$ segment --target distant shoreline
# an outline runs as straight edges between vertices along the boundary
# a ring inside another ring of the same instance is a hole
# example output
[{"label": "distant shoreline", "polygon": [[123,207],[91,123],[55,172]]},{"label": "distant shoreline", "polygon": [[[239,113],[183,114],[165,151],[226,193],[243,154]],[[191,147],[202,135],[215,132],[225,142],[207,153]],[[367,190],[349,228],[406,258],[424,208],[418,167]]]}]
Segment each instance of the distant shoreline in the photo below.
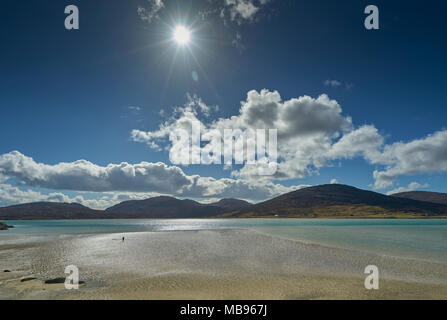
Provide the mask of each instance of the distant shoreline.
[{"label": "distant shoreline", "polygon": [[363,217],[349,216],[336,217],[330,216],[308,217],[300,217],[296,216],[288,217],[264,216],[254,216],[252,217],[214,217],[192,218],[152,218],[148,217],[134,218],[136,217],[128,218],[75,218],[71,219],[55,218],[41,218],[31,219],[9,218],[2,218],[3,221],[68,221],[81,220],[85,221],[94,220],[164,220],[215,220],[213,219],[224,220],[236,219],[240,220],[263,219],[290,219],[313,220],[323,219],[330,220],[432,220],[441,219],[439,220],[447,219],[447,216],[411,216],[397,217],[393,216],[381,217]]}]

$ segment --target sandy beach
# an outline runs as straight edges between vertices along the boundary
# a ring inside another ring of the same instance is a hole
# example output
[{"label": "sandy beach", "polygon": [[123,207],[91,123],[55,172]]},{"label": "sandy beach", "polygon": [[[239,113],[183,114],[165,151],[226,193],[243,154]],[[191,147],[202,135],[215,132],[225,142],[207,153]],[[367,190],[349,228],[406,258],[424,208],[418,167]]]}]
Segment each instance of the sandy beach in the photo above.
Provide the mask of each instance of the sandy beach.
[{"label": "sandy beach", "polygon": [[[82,235],[60,238],[43,239],[39,241],[4,244],[0,246],[0,299],[6,299],[447,299],[447,265],[430,261],[402,258],[377,254],[363,251],[322,246],[274,236],[250,230],[230,230],[217,230],[122,233],[116,234]],[[86,282],[77,290],[66,290],[63,284],[44,284],[45,280],[64,276],[64,270],[67,265],[76,265],[79,269],[81,280]],[[380,271],[380,290],[365,290],[364,285],[364,268],[371,264],[378,266]],[[36,278],[23,282],[23,278]],[[124,236],[127,240],[119,241]]]}]

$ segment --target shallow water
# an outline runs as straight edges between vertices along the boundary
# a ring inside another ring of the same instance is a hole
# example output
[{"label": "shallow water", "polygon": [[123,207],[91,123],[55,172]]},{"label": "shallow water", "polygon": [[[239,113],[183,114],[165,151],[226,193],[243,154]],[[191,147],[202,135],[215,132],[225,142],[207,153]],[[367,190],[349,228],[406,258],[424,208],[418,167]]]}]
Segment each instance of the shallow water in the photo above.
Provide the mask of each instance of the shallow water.
[{"label": "shallow water", "polygon": [[[206,298],[313,298],[317,297],[348,298],[372,298],[364,290],[365,266],[374,265],[380,269],[381,289],[376,298],[446,298],[447,294],[446,220],[310,220],[288,219],[247,219],[207,220],[107,220],[85,221],[10,221],[16,228],[0,233],[0,269],[13,270],[0,280],[0,298],[24,298],[37,297],[101,299],[116,298],[191,298],[198,294]],[[71,264],[78,268],[81,279],[87,283],[84,289],[74,292],[45,286],[42,281],[64,276],[64,269]],[[38,278],[34,283],[22,283],[18,280],[26,275]]]},{"label": "shallow water", "polygon": [[447,264],[447,220],[437,219],[430,220],[402,219],[269,219],[202,219],[180,220],[145,219],[133,220],[69,220],[35,221],[8,221],[17,228],[0,233],[0,244],[22,241],[32,241],[49,237],[63,238],[70,235],[139,232],[145,231],[156,232],[225,229],[248,229],[276,236],[329,246],[361,250],[386,255],[443,262]]}]

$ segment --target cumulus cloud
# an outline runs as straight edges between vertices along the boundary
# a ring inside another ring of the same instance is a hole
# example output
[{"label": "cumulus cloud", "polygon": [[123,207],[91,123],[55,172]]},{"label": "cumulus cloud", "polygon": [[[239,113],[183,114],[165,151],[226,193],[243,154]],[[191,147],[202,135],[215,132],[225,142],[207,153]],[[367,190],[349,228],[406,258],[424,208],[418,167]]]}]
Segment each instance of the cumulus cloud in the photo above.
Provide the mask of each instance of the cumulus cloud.
[{"label": "cumulus cloud", "polygon": [[[18,180],[21,185],[56,190],[69,190],[81,192],[120,192],[153,193],[170,195],[183,197],[206,198],[212,197],[216,198],[235,197],[254,200],[263,200],[287,192],[295,190],[301,186],[286,187],[279,184],[275,184],[271,182],[260,185],[246,181],[227,178],[216,179],[212,177],[202,177],[198,175],[187,176],[179,167],[167,165],[161,162],[157,163],[142,162],[138,164],[123,163],[100,166],[85,160],[80,160],[73,162],[50,165],[36,162],[30,157],[24,155],[17,151],[14,151],[0,156],[0,174]],[[36,193],[29,196],[36,196]],[[83,203],[88,203],[86,199]]]},{"label": "cumulus cloud", "polygon": [[384,143],[384,139],[373,125],[364,125],[342,136],[337,142],[333,144],[327,155],[330,159],[350,159],[358,156],[362,156],[366,159],[368,159],[372,162],[376,162],[381,156],[380,150]]},{"label": "cumulus cloud", "polygon": [[398,193],[405,192],[413,191],[425,188],[427,188],[430,186],[427,184],[423,184],[423,185],[417,182],[412,182],[406,187],[401,187],[391,190],[387,192],[387,195],[390,195]]},{"label": "cumulus cloud", "polygon": [[332,159],[349,158],[360,156],[372,164],[384,168],[373,171],[374,189],[384,189],[393,187],[394,183],[399,175],[412,175],[430,173],[438,173],[447,171],[447,131],[440,131],[421,139],[414,140],[407,143],[403,142],[398,142],[387,145],[384,144],[384,139],[373,125],[365,125],[345,135],[336,143],[332,147],[328,154]]},{"label": "cumulus cloud", "polygon": [[[170,133],[177,128],[190,130],[192,123],[199,123],[204,136],[216,129],[221,132],[225,129],[241,130],[252,129],[277,129],[278,137],[278,169],[275,175],[259,177],[256,165],[245,164],[242,168],[232,170],[233,177],[249,181],[302,178],[317,173],[321,167],[331,166],[333,161],[360,157],[376,167],[373,175],[375,189],[391,188],[398,176],[447,171],[447,131],[440,131],[421,139],[417,139],[407,143],[401,142],[386,145],[384,138],[376,127],[372,124],[355,127],[350,117],[344,115],[341,107],[336,100],[331,99],[325,94],[315,97],[304,96],[283,100],[278,92],[264,89],[259,92],[254,90],[248,92],[246,100],[241,102],[241,106],[237,115],[212,121],[204,121],[200,114],[205,113],[209,116],[210,109],[200,100],[201,106],[191,98],[185,106],[175,108],[173,115],[156,130],[147,132],[136,130],[132,131],[132,140],[160,148],[163,144],[166,148],[175,147],[167,142]],[[185,160],[176,163],[189,163],[188,155],[179,151],[175,156],[175,160]],[[241,148],[247,148],[244,143]]]},{"label": "cumulus cloud", "polygon": [[159,11],[163,9],[165,5],[164,4],[162,0],[147,0],[145,6],[139,6],[137,10],[138,15],[142,21],[151,23],[153,19],[158,17],[158,15]]},{"label": "cumulus cloud", "polygon": [[85,197],[82,195],[78,195],[71,197],[61,192],[53,192],[47,194],[29,189],[24,189],[5,183],[0,183],[0,205],[3,206],[35,202],[47,202],[70,203],[78,203],[93,209],[105,209],[123,201],[132,200],[140,200],[148,198],[152,195],[151,194],[141,193],[125,193],[103,194],[105,193],[97,194],[90,194],[90,197]]},{"label": "cumulus cloud", "polygon": [[372,159],[375,163],[380,163],[386,165],[385,170],[375,170],[373,174],[375,179],[375,188],[379,189],[392,187],[397,177],[401,175],[411,175],[427,173],[437,173],[447,171],[447,130],[443,130],[430,135],[422,139],[417,139],[407,143],[403,142],[398,142],[385,146],[384,150],[379,156]]},{"label": "cumulus cloud", "polygon": [[339,130],[349,129],[351,122],[351,118],[341,116],[342,110],[337,101],[330,99],[325,93],[316,98],[304,96],[283,101],[278,91],[270,91],[265,89],[260,92],[253,90],[248,92],[246,101],[242,102],[239,115],[228,120],[220,120],[217,125],[223,127],[234,126],[242,128],[255,128],[260,129],[273,128],[278,129],[278,135],[284,139],[289,140],[298,137],[311,136],[317,134],[331,134]]},{"label": "cumulus cloud", "polygon": [[152,163],[144,162],[134,165],[126,163],[116,164],[111,164],[105,167],[96,165],[86,160],[80,160],[69,163],[61,163],[54,165],[49,165],[35,162],[32,158],[26,156],[17,151],[14,151],[0,156],[0,172],[4,175],[15,178],[28,186],[46,188],[60,190],[67,190],[101,192],[114,191],[132,191],[147,192],[156,191],[170,193],[175,192],[177,189],[190,184],[190,178],[186,176],[180,168],[176,167],[169,167],[163,163]]},{"label": "cumulus cloud", "polygon": [[187,94],[187,103],[183,106],[174,108],[173,112],[163,124],[161,124],[159,130],[150,132],[134,129],[131,133],[131,139],[136,142],[146,143],[154,149],[159,151],[162,150],[160,142],[166,142],[167,139],[172,131],[176,129],[183,129],[189,132],[194,122],[195,123],[200,123],[199,114],[205,118],[209,117],[211,111],[218,111],[218,106],[209,106],[204,103],[201,98]]},{"label": "cumulus cloud", "polygon": [[42,201],[43,197],[41,193],[34,191],[30,190],[24,191],[18,188],[5,183],[0,183],[0,203],[6,205],[20,203],[25,202],[29,202]]},{"label": "cumulus cloud", "polygon": [[[163,123],[158,130],[147,132],[136,130],[132,131],[131,136],[134,141],[146,143],[155,148],[160,148],[160,142],[166,142],[170,133],[179,128],[190,132],[193,123],[199,123],[202,131],[202,136],[217,130],[223,135],[225,129],[241,130],[276,129],[278,138],[278,154],[280,158],[277,174],[268,178],[278,179],[302,178],[312,173],[315,169],[324,166],[334,141],[340,133],[352,130],[352,123],[351,118],[342,115],[342,110],[337,101],[330,99],[325,93],[317,97],[303,96],[283,101],[278,91],[263,90],[259,92],[254,90],[248,92],[246,100],[242,102],[238,115],[209,122],[202,121],[199,116],[201,108],[188,102],[185,106],[176,108],[173,116]],[[260,179],[256,165],[245,165],[242,169],[233,171],[232,176],[248,180]],[[178,150],[180,151],[172,157],[179,163],[188,163],[189,155],[181,152],[184,148],[177,148],[173,141],[171,152]],[[245,149],[246,144],[240,146]],[[185,161],[179,161],[183,157]]]}]

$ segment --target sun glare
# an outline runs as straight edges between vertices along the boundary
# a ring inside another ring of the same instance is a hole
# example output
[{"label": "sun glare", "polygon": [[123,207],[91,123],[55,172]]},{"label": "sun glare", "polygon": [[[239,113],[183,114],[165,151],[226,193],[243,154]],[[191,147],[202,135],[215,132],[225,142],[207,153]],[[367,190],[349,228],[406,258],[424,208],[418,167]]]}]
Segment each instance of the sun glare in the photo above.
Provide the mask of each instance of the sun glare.
[{"label": "sun glare", "polygon": [[182,46],[188,44],[190,40],[191,36],[190,30],[189,30],[184,26],[180,25],[175,28],[173,35],[174,40],[180,45]]}]

